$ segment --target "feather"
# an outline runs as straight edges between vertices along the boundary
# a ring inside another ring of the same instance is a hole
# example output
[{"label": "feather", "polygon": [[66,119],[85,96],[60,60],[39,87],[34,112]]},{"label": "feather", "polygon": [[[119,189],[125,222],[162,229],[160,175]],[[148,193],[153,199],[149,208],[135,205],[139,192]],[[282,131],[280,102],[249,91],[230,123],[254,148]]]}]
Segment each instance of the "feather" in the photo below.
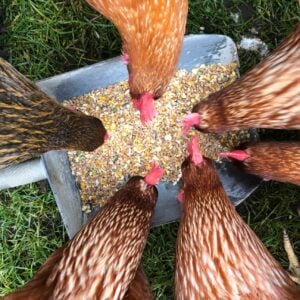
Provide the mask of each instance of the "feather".
[{"label": "feather", "polygon": [[[246,154],[241,156],[232,155],[228,152],[227,156],[234,159],[239,166],[242,167],[245,172],[261,177],[265,180],[273,180],[292,183],[300,186],[300,142],[279,142],[273,141],[271,142],[257,142],[244,145],[245,150],[235,150],[230,153],[242,152]],[[245,157],[248,159],[240,159]]]},{"label": "feather", "polygon": [[133,280],[130,285],[127,293],[123,300],[153,300],[153,298],[149,283],[143,267],[140,265],[137,271]]},{"label": "feather", "polygon": [[196,128],[205,132],[219,132],[251,128],[295,129],[300,129],[300,51],[300,22],[293,32],[274,51],[251,70],[233,83],[225,88],[211,95],[194,106],[192,112],[201,114],[201,123],[195,125]]},{"label": "feather", "polygon": [[228,198],[213,166],[211,161],[205,158],[202,164],[196,166],[188,156],[182,165],[182,174],[184,197],[182,205],[182,216],[177,236],[176,249],[175,293],[178,300],[191,299],[242,299],[246,300],[257,299],[274,299],[278,300],[285,299],[289,300],[300,299],[300,290],[292,281],[289,276],[274,259],[260,240],[238,214]]},{"label": "feather", "polygon": [[51,255],[32,280],[23,287],[4,297],[5,300],[16,299],[54,299],[58,300],[65,299],[123,299],[132,281],[135,290],[148,292],[149,288],[143,286],[146,279],[138,274],[136,280],[134,280],[150,228],[152,218],[158,194],[156,188],[145,183],[143,177],[137,176],[131,178],[125,186],[117,192],[99,212],[64,246]]},{"label": "feather", "polygon": [[[86,0],[91,6],[102,14],[112,22],[117,28],[122,39],[122,47],[123,51],[129,58],[127,67],[129,74],[129,85],[131,97],[136,100],[140,100],[142,96],[150,92],[153,96],[153,100],[161,97],[165,91],[175,71],[181,50],[187,17],[188,7],[188,0],[158,0],[152,1],[130,0]],[[146,101],[141,105],[142,122],[147,122],[155,117],[155,109],[153,103]]]},{"label": "feather", "polygon": [[7,62],[0,58],[0,169],[26,160],[51,150],[73,150],[92,151],[103,144],[106,131],[101,121],[95,117],[89,116],[75,110],[71,107],[66,108],[51,98],[38,87],[15,69]]}]

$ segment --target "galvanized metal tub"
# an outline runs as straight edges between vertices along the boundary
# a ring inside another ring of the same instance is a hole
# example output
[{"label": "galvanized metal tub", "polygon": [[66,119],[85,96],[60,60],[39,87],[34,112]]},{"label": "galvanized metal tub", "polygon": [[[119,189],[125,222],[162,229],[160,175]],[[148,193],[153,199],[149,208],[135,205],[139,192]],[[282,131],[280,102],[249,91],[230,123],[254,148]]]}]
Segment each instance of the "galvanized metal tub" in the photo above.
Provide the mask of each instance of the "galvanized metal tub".
[{"label": "galvanized metal tub", "polygon": [[[32,160],[0,171],[0,188],[6,188],[40,180],[47,178],[49,182],[68,233],[71,238],[80,228],[87,218],[81,209],[81,202],[80,195],[70,168],[67,153],[63,151],[51,151],[43,155],[41,159]],[[118,57],[43,80],[36,82],[46,93],[61,102],[67,99],[87,93],[94,89],[106,87],[107,85],[116,83],[122,80],[126,80],[128,76],[126,68],[121,61],[120,57]],[[236,46],[230,38],[222,35],[191,35],[185,37],[182,51],[177,68],[190,70],[202,64],[206,65],[215,64],[229,64],[238,60]],[[258,178],[244,173],[228,161],[224,160],[221,164],[217,164],[216,167],[226,192],[234,205],[237,205],[247,198],[258,186],[260,182]],[[175,221],[180,218],[180,206],[176,198],[178,191],[178,186],[171,183],[162,182],[158,185],[159,197],[153,220],[153,227]],[[252,130],[252,136],[256,137],[256,131]]]}]

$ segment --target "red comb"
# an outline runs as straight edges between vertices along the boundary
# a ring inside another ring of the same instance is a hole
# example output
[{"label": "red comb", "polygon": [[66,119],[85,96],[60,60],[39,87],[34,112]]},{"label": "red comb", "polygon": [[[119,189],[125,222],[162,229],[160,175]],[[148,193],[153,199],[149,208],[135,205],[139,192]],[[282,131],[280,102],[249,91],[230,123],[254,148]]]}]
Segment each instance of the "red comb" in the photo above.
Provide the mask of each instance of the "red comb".
[{"label": "red comb", "polygon": [[138,99],[132,99],[132,102],[135,109],[140,110],[141,108],[140,109],[141,105],[140,100]]},{"label": "red comb", "polygon": [[250,156],[246,151],[240,150],[234,150],[230,152],[223,152],[219,154],[222,157],[227,157],[232,158],[239,161],[243,161],[250,157]]},{"label": "red comb", "polygon": [[184,191],[182,190],[180,190],[177,196],[177,200],[182,203],[184,200]]},{"label": "red comb", "polygon": [[65,107],[71,110],[77,110],[77,107],[72,105],[68,105],[68,106]]},{"label": "red comb", "polygon": [[142,95],[140,99],[132,99],[134,107],[138,110],[140,111],[140,117],[142,124],[148,123],[149,122],[153,119],[154,119],[157,114],[154,103],[153,94],[151,93],[146,93]]},{"label": "red comb", "polygon": [[160,168],[158,164],[156,162],[152,162],[151,170],[148,173],[145,177],[145,182],[150,185],[156,185],[163,176],[164,172],[162,168]]},{"label": "red comb", "polygon": [[189,129],[195,125],[198,125],[200,123],[201,119],[200,115],[197,113],[192,113],[185,116],[184,117],[182,121],[182,134],[185,135],[188,133]]},{"label": "red comb", "polygon": [[105,141],[109,140],[109,136],[107,132],[104,137],[104,141]]},{"label": "red comb", "polygon": [[127,65],[129,62],[129,55],[125,53],[122,53],[121,58],[122,62]]},{"label": "red comb", "polygon": [[200,151],[198,142],[198,138],[195,134],[190,140],[188,143],[188,152],[192,161],[195,165],[199,165],[202,163],[203,159],[202,155]]}]

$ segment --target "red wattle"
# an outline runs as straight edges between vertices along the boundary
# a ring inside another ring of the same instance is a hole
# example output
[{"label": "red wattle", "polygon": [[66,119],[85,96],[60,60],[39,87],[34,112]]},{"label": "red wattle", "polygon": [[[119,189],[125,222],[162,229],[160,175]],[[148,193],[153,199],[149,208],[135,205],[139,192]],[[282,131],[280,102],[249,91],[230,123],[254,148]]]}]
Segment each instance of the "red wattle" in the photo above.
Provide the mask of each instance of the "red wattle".
[{"label": "red wattle", "polygon": [[180,190],[177,196],[177,200],[182,203],[184,200],[184,194],[183,190]]},{"label": "red wattle", "polygon": [[192,161],[195,165],[200,165],[203,161],[203,157],[200,151],[199,146],[198,139],[196,135],[194,135],[190,140],[188,143],[188,152]]},{"label": "red wattle", "polygon": [[145,182],[150,185],[156,185],[163,176],[164,172],[164,171],[156,162],[152,162],[151,170],[148,173],[145,177]]},{"label": "red wattle", "polygon": [[129,62],[129,55],[125,53],[122,53],[121,58],[122,61],[126,66]]},{"label": "red wattle", "polygon": [[141,99],[132,99],[133,104],[136,109],[140,111],[140,117],[142,124],[144,124],[148,123],[154,119],[157,114],[157,112],[155,108],[155,105],[152,93],[145,93],[139,98]]},{"label": "red wattle", "polygon": [[201,118],[199,114],[197,113],[192,113],[185,116],[184,117],[182,121],[182,134],[185,135],[187,134],[190,128],[196,125],[200,124]]},{"label": "red wattle", "polygon": [[246,151],[240,150],[234,150],[230,152],[224,152],[220,153],[220,156],[223,157],[228,157],[239,161],[243,161],[250,157],[250,156]]}]

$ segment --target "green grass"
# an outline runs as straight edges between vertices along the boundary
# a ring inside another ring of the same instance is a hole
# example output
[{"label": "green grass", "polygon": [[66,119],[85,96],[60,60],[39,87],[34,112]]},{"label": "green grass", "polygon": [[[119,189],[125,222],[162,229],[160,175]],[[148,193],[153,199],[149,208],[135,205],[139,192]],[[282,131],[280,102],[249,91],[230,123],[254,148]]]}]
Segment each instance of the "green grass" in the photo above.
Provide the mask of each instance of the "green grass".
[{"label": "green grass", "polygon": [[[84,1],[4,0],[0,0],[0,4],[4,9],[7,34],[0,34],[0,53],[5,47],[5,57],[24,74],[33,80],[44,78],[102,60],[120,54],[120,40],[115,27],[89,7]],[[0,193],[0,225],[1,229],[0,252],[0,296],[21,285],[28,280],[50,253],[64,241],[65,235],[51,192],[40,192],[36,185],[32,185]],[[282,0],[278,1],[260,0],[247,1],[237,0],[228,1],[212,0],[190,0],[190,6],[186,33],[199,33],[201,27],[205,27],[204,32],[226,34],[237,42],[244,35],[249,35],[253,26],[259,31],[258,36],[273,50],[299,20],[300,11],[296,0]],[[300,200],[300,187],[272,182],[263,184],[238,210],[280,263],[287,268],[287,259],[282,247],[282,229],[287,228],[299,256],[300,247],[299,220],[291,206]],[[156,299],[171,299],[173,291],[174,248],[178,223],[152,229],[143,259]],[[258,54],[245,51],[239,51],[242,74],[261,59]],[[241,11],[242,15],[239,22],[235,23],[229,13]],[[271,134],[267,132],[263,135]]]},{"label": "green grass", "polygon": [[[23,73],[34,80],[43,78],[101,60],[119,54],[121,43],[117,32],[113,25],[91,8],[83,1],[79,0],[69,1],[40,0],[28,1],[16,0],[12,1],[2,0],[2,6],[7,8],[5,11],[6,23],[9,27],[9,31],[3,42],[6,46],[7,58]],[[258,36],[264,40],[272,49],[291,30],[291,26],[299,20],[300,11],[294,0],[276,1],[259,0],[249,1],[191,0],[187,26],[187,33],[199,33],[200,27],[205,27],[205,33],[219,33],[228,35],[237,41],[253,27],[257,28],[259,32]],[[242,71],[258,62],[252,59],[256,55],[243,54],[241,51]],[[243,11],[241,22],[235,23],[230,16],[230,11],[234,12]],[[253,13],[250,17],[244,12],[245,2],[252,9]]]},{"label": "green grass", "polygon": [[62,245],[65,238],[65,231],[62,225],[59,214],[51,192],[41,193],[35,185],[28,185],[23,187],[0,193],[0,296],[21,285],[25,284],[28,279],[31,278],[37,269],[55,249]]},{"label": "green grass", "polygon": [[107,58],[120,52],[120,41],[117,33],[112,24],[94,11],[83,1],[46,1],[42,0],[28,1],[17,0],[11,2],[6,11],[6,23],[9,24],[9,32],[5,39],[7,58],[23,73],[28,75],[28,77],[34,80],[43,78],[88,64]]}]

